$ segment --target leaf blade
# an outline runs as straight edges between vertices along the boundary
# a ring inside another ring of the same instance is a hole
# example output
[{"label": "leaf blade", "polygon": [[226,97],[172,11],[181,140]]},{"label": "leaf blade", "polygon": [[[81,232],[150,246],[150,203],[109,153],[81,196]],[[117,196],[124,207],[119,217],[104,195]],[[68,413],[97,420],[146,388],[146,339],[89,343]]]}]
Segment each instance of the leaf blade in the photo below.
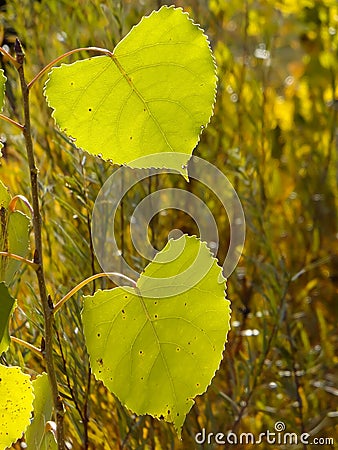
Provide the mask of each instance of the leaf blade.
[{"label": "leaf blade", "polygon": [[[142,296],[142,289],[146,289],[147,280],[135,291],[131,288],[116,288],[109,291],[98,291],[94,295],[85,298],[82,316],[87,346],[94,374],[130,409],[138,414],[148,414],[172,422],[179,433],[186,416],[194,402],[193,398],[206,390],[219,366],[229,326],[230,310],[229,303],[224,294],[225,280],[221,276],[221,269],[209,253],[213,263],[204,278],[189,289],[176,295],[164,296],[162,287],[159,287],[159,297],[146,297]],[[185,257],[184,251],[176,261],[163,264],[161,271],[156,266],[156,274],[162,276],[169,271],[172,275],[175,271],[179,274]],[[205,245],[193,237],[182,236],[187,248],[196,247],[208,251]],[[207,304],[200,294],[209,292]],[[170,247],[181,247],[177,241],[170,242]],[[153,262],[148,265],[148,276],[151,272]],[[176,269],[170,268],[176,263]]]},{"label": "leaf blade", "polygon": [[30,419],[34,397],[32,384],[29,375],[24,374],[19,367],[7,367],[0,364],[0,396],[1,400],[0,407],[0,448],[4,449],[13,443],[22,436],[30,422]]},{"label": "leaf blade", "polygon": [[25,436],[27,447],[28,450],[38,450],[48,448],[44,441],[47,432],[45,428],[46,423],[51,419],[53,408],[52,394],[47,373],[38,376],[32,383],[35,397],[33,402],[34,416],[33,420],[30,424],[26,431]]},{"label": "leaf blade", "polygon": [[[30,219],[26,215],[19,211],[10,211],[8,207],[11,199],[9,192],[5,185],[0,180],[0,247],[1,251],[12,253],[24,257],[27,255],[29,248],[29,231]],[[0,279],[9,285],[13,278],[16,272],[20,266],[20,262],[12,259],[6,256],[0,256]]]},{"label": "leaf blade", "polygon": [[10,344],[9,325],[9,321],[14,310],[16,306],[16,300],[10,295],[7,287],[4,282],[0,282],[0,354],[7,351]]},{"label": "leaf blade", "polygon": [[[187,155],[170,161],[171,167],[182,173],[187,173],[182,167],[187,161],[198,142],[201,131],[209,123],[215,99],[216,81],[215,65],[208,41],[202,30],[189,19],[187,14],[178,8],[163,7],[158,11],[154,11],[150,16],[144,17],[116,47],[112,58],[108,56],[100,56],[52,69],[44,89],[47,102],[54,110],[52,115],[61,129],[76,139],[76,145],[94,154],[101,154],[104,159],[110,159],[119,164],[127,164],[140,157],[154,153],[179,152]],[[164,166],[168,165],[168,160],[164,157],[155,163]]]}]

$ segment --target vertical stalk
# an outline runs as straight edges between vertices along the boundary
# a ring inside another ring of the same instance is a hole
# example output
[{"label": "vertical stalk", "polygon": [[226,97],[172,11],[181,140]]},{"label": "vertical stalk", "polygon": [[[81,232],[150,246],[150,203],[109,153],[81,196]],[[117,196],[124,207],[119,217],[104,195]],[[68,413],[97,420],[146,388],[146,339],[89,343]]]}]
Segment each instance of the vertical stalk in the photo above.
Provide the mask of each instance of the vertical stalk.
[{"label": "vertical stalk", "polygon": [[65,450],[64,434],[63,425],[64,409],[62,401],[59,395],[53,356],[53,332],[54,306],[47,292],[43,266],[42,244],[41,217],[39,204],[38,185],[38,171],[35,161],[31,131],[29,100],[29,89],[25,79],[24,68],[24,62],[25,56],[20,42],[17,38],[15,45],[17,68],[20,80],[23,103],[24,115],[24,122],[23,133],[26,147],[30,176],[31,192],[32,198],[34,239],[35,243],[34,262],[38,266],[36,270],[37,277],[44,318],[44,344],[42,350],[45,362],[53,397],[53,403],[56,417],[58,449]]}]

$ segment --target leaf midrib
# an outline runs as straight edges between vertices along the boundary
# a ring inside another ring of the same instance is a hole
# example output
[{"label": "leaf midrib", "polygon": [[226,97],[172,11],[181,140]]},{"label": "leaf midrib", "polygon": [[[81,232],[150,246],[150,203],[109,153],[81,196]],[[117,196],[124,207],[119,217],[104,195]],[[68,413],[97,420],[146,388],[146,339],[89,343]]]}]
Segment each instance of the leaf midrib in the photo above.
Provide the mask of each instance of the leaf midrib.
[{"label": "leaf midrib", "polygon": [[172,146],[169,142],[167,138],[158,121],[151,111],[146,101],[129,76],[126,70],[125,70],[115,54],[113,53],[111,57],[111,58],[120,72],[123,77],[127,82],[131,88],[132,90],[138,97],[147,111],[149,116],[153,121],[161,134],[165,142],[170,149],[170,150],[174,152],[174,148]]}]

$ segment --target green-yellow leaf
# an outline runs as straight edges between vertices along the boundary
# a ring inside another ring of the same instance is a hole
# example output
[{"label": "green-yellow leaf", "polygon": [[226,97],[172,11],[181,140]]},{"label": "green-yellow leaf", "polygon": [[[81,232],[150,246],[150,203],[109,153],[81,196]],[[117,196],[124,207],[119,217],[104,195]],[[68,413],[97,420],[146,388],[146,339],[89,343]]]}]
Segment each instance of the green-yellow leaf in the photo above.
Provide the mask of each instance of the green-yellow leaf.
[{"label": "green-yellow leaf", "polygon": [[[0,250],[6,252],[12,253],[24,257],[27,255],[29,247],[29,230],[30,220],[26,215],[19,211],[10,211],[8,207],[11,197],[3,183],[0,180]],[[20,266],[20,262],[6,256],[0,256],[0,280],[10,284],[16,272]]]},{"label": "green-yellow leaf", "polygon": [[9,294],[7,286],[2,282],[0,282],[0,354],[7,351],[10,343],[10,338],[8,326],[9,326],[9,321],[13,311],[16,305],[16,300]]},{"label": "green-yellow leaf", "polygon": [[[118,164],[127,164],[142,156],[163,153],[163,158],[157,158],[154,165],[174,168],[184,174],[187,170],[182,168],[186,163],[198,142],[201,131],[208,123],[212,114],[216,87],[216,77],[215,64],[208,41],[202,30],[189,19],[188,15],[179,8],[165,6],[142,19],[116,47],[112,55],[94,57],[52,69],[45,86],[45,94],[48,104],[54,109],[53,116],[60,129],[75,140],[77,146]],[[186,154],[168,162],[164,152],[177,152]]]},{"label": "green-yellow leaf", "polygon": [[[101,380],[128,408],[138,414],[149,414],[173,423],[179,434],[186,416],[193,404],[194,397],[205,392],[220,364],[229,326],[230,314],[229,302],[225,297],[225,280],[221,274],[221,270],[205,244],[200,242],[197,238],[184,235],[179,240],[169,240],[167,245],[148,266],[138,280],[136,289],[126,287],[103,291],[97,291],[93,296],[85,297],[82,315],[87,346],[90,357],[92,369],[97,379]],[[200,272],[200,279],[192,278],[189,266],[204,264],[207,269]],[[177,277],[179,281],[179,287],[175,292],[173,280]],[[167,279],[168,295],[165,286],[165,279]]]},{"label": "green-yellow leaf", "polygon": [[33,387],[29,375],[24,374],[19,367],[8,367],[0,365],[0,450],[10,447],[17,439],[21,438],[30,422],[31,413],[33,408]]},{"label": "green-yellow leaf", "polygon": [[50,439],[55,442],[53,435],[45,427],[47,422],[51,419],[53,407],[52,394],[49,382],[48,375],[45,373],[36,378],[32,383],[33,385],[35,398],[33,403],[34,413],[34,417],[26,432],[25,437],[27,446],[27,450],[45,450],[49,449],[48,442]]}]

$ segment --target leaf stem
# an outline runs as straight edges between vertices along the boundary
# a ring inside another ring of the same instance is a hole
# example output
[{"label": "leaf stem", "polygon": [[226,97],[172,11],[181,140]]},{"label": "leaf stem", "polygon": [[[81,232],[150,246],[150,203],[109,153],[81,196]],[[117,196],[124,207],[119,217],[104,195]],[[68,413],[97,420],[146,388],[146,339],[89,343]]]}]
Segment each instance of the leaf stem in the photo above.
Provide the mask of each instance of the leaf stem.
[{"label": "leaf stem", "polygon": [[1,251],[0,252],[0,256],[4,256],[24,263],[28,265],[34,269],[35,271],[37,270],[39,266],[33,261],[27,259],[19,255],[14,254],[9,252]]},{"label": "leaf stem", "polygon": [[35,82],[42,77],[42,75],[46,72],[56,64],[63,59],[75,53],[77,53],[83,51],[91,51],[95,52],[102,53],[110,57],[113,57],[113,53],[108,50],[109,49],[105,49],[98,47],[83,47],[79,48],[73,49],[67,52],[56,58],[45,66],[45,67],[27,84],[29,90]]},{"label": "leaf stem", "polygon": [[18,128],[22,131],[23,131],[24,126],[21,124],[3,114],[0,114],[0,119],[5,121],[13,125]]},{"label": "leaf stem", "polygon": [[133,284],[134,287],[136,287],[136,282],[127,276],[117,272],[110,272],[106,273],[99,273],[91,276],[81,282],[65,295],[59,302],[54,305],[54,311],[55,313],[62,307],[65,302],[86,285],[91,282],[99,278],[104,277],[108,277],[115,276],[123,279]]},{"label": "leaf stem", "polygon": [[17,201],[20,200],[26,205],[30,212],[33,217],[34,212],[32,207],[30,203],[26,197],[22,195],[19,194],[19,195],[14,196],[11,200],[8,207],[11,212],[14,212],[16,207]]},{"label": "leaf stem", "polygon": [[43,356],[41,350],[33,345],[29,343],[14,336],[10,336],[10,338],[12,341],[25,347],[39,356],[39,358],[43,359]]},{"label": "leaf stem", "polygon": [[56,417],[58,450],[65,450],[64,429],[63,423],[64,413],[63,403],[59,394],[53,355],[53,325],[54,317],[53,304],[47,292],[43,264],[41,219],[39,203],[38,184],[38,170],[36,166],[31,131],[30,115],[29,96],[29,89],[25,79],[24,66],[25,56],[20,41],[17,39],[15,43],[17,70],[19,75],[23,102],[24,116],[25,123],[23,130],[27,154],[28,163],[30,171],[30,179],[32,200],[33,216],[32,220],[34,233],[35,246],[34,261],[38,266],[36,271],[38,282],[40,298],[42,306],[44,319],[44,333],[45,345],[43,353],[44,358],[52,392],[54,409]]},{"label": "leaf stem", "polygon": [[11,55],[2,47],[0,47],[0,53],[2,54],[10,60],[13,65],[17,68],[19,67],[19,65],[16,59]]}]

